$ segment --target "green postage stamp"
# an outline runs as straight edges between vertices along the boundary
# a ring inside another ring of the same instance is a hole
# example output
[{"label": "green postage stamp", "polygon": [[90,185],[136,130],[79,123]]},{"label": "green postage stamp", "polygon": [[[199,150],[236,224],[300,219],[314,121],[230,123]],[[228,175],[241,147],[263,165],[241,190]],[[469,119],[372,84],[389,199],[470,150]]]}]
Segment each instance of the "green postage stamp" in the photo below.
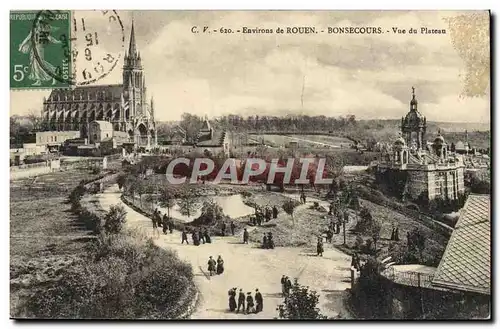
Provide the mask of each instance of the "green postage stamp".
[{"label": "green postage stamp", "polygon": [[10,13],[10,89],[21,89],[68,88],[71,84],[73,74],[71,56],[71,36],[70,31],[71,11],[58,11],[44,10],[42,11],[16,11]]}]

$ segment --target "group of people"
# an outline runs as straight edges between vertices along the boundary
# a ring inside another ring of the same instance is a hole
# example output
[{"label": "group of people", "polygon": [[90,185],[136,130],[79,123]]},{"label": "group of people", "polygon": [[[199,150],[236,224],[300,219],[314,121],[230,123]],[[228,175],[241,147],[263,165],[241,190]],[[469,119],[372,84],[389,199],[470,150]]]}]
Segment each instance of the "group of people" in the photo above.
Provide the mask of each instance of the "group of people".
[{"label": "group of people", "polygon": [[399,238],[399,228],[397,227],[393,227],[392,230],[391,236],[390,240],[393,241],[397,241],[401,240]]},{"label": "group of people", "polygon": [[[221,236],[225,236],[226,235],[227,225],[225,222],[222,222],[221,227]],[[235,236],[235,232],[236,226],[232,220],[230,224],[231,235]]]},{"label": "group of people", "polygon": [[283,275],[281,279],[282,294],[283,296],[284,297],[289,295],[291,287],[292,287],[292,283],[289,277],[284,275]]},{"label": "group of people", "polygon": [[221,256],[219,254],[217,261],[215,261],[210,255],[208,262],[208,271],[210,275],[211,276],[215,274],[219,275],[223,273],[224,271],[224,262]]},{"label": "group of people", "polygon": [[[211,243],[211,238],[206,227],[202,231],[201,229],[197,230],[193,230],[191,234],[193,245],[198,246],[202,243],[204,244],[207,243]],[[181,237],[181,245],[185,242],[189,245],[188,237],[186,229],[183,229]]]},{"label": "group of people", "polygon": [[275,246],[273,238],[272,232],[270,232],[266,233],[268,234],[264,233],[263,238],[262,248],[265,249],[274,249]]},{"label": "group of people", "polygon": [[162,215],[161,217],[161,212],[156,208],[153,212],[152,218],[152,222],[154,230],[154,232],[156,232],[160,233],[156,230],[159,228],[157,227],[162,227],[163,234],[167,234],[167,231],[170,231],[170,233],[173,233],[174,225],[173,220],[167,216],[167,214]]},{"label": "group of people", "polygon": [[268,206],[264,207],[258,207],[260,206],[255,207],[255,215],[252,219],[253,225],[261,226],[261,225],[264,221],[267,222],[271,220],[271,218],[276,219],[278,215],[278,209],[276,205],[272,207]]},{"label": "group of people", "polygon": [[263,309],[263,298],[261,293],[256,288],[255,299],[252,295],[251,292],[247,292],[246,296],[242,289],[239,289],[238,300],[236,304],[236,296],[237,288],[233,288],[228,291],[229,299],[229,310],[232,312],[236,311],[236,313],[240,313],[240,308],[245,314],[256,313],[260,313]]}]

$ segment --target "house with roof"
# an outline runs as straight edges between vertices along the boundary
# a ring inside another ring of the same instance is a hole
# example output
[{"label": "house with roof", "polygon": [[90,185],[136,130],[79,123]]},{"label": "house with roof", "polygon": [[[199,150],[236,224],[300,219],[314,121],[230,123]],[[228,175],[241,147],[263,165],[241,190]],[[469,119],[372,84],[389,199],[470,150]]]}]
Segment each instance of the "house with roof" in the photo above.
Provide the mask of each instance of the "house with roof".
[{"label": "house with roof", "polygon": [[418,264],[406,264],[398,265],[393,262],[388,264],[381,274],[383,281],[383,289],[387,292],[385,308],[392,318],[406,318],[461,319],[488,318],[491,313],[491,228],[490,195],[471,194],[467,199],[437,268]]}]

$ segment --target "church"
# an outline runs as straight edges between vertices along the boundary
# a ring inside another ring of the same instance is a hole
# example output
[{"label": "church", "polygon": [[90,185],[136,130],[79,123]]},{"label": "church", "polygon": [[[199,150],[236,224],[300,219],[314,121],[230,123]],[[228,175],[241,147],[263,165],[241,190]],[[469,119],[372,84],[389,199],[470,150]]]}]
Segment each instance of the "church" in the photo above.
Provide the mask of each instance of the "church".
[{"label": "church", "polygon": [[70,90],[53,90],[48,98],[44,98],[42,114],[46,130],[55,132],[66,131],[79,131],[80,138],[89,140],[89,127],[92,122],[109,122],[116,134],[121,136],[125,135],[129,143],[133,143],[137,147],[151,148],[157,146],[157,136],[154,105],[152,97],[148,102],[145,76],[143,71],[141,55],[137,48],[134,29],[134,23],[132,22],[128,51],[124,55],[123,78],[123,84],[79,86]]},{"label": "church", "polygon": [[410,199],[415,200],[419,199],[428,201],[438,198],[452,201],[457,200],[465,193],[464,182],[464,162],[462,156],[450,151],[448,145],[439,131],[431,144],[426,141],[426,133],[427,125],[426,118],[418,111],[418,102],[415,95],[415,88],[412,88],[412,98],[410,102],[410,110],[405,117],[401,119],[401,134],[393,143],[391,148],[386,151],[377,167],[377,173],[383,177],[396,177],[404,183],[404,194]]}]

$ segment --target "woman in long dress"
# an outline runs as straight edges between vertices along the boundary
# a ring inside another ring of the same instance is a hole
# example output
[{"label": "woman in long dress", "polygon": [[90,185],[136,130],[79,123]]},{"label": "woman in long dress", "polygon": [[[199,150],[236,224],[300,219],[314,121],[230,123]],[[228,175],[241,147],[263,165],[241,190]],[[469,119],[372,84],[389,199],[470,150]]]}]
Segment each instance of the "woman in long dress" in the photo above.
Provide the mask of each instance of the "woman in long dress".
[{"label": "woman in long dress", "polygon": [[236,288],[232,288],[228,293],[229,295],[229,308],[231,312],[235,311],[237,306],[236,301]]},{"label": "woman in long dress", "polygon": [[224,271],[224,262],[221,256],[219,254],[217,261],[217,274],[219,275],[223,273]]}]

